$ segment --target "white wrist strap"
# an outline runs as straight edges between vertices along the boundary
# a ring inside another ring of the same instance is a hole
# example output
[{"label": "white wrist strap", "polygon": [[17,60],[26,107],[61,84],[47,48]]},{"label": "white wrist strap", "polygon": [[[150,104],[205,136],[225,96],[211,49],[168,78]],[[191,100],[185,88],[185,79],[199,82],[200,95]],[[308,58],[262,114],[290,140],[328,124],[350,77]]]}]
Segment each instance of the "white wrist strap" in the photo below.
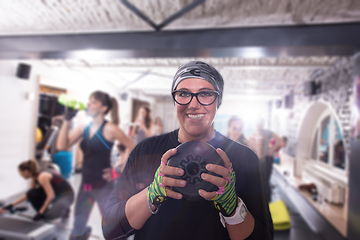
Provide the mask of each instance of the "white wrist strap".
[{"label": "white wrist strap", "polygon": [[239,201],[237,207],[233,216],[229,217],[224,217],[219,211],[220,220],[224,228],[226,228],[226,224],[231,225],[235,225],[241,223],[245,220],[247,213],[247,209],[244,203],[241,198],[238,197]]}]

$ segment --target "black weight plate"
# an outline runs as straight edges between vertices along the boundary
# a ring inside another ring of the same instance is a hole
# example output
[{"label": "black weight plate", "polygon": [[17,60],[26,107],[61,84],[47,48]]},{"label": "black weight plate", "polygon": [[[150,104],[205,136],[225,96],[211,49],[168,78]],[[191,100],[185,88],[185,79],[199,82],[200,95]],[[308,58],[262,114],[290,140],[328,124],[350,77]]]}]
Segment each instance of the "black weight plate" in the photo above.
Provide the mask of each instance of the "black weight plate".
[{"label": "black weight plate", "polygon": [[174,178],[185,180],[188,184],[184,187],[172,187],[173,190],[180,193],[188,200],[198,201],[203,199],[198,193],[198,189],[202,189],[208,192],[217,191],[218,187],[213,184],[203,180],[201,177],[201,173],[207,173],[216,176],[221,176],[212,172],[209,172],[205,167],[208,163],[224,166],[223,160],[221,158],[217,153],[214,147],[205,142],[197,141],[190,141],[182,144],[177,147],[177,153],[170,158],[169,159],[167,165],[175,167],[182,168],[185,172],[183,176],[170,176]]}]

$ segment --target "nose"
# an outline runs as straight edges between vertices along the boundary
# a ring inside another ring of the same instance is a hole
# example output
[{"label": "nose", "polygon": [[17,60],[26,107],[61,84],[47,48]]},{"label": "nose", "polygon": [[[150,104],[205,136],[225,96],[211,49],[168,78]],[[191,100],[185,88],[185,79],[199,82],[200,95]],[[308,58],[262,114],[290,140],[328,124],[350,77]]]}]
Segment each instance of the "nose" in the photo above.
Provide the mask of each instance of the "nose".
[{"label": "nose", "polygon": [[199,109],[201,104],[200,104],[195,96],[194,96],[188,105],[188,108],[195,109]]}]

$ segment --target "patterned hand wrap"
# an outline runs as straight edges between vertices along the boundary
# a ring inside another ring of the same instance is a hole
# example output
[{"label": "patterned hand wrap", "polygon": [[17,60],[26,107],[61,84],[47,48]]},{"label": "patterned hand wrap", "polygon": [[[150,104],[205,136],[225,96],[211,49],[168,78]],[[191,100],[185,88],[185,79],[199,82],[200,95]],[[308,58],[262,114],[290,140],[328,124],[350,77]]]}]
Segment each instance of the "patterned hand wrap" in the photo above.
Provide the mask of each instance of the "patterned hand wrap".
[{"label": "patterned hand wrap", "polygon": [[[161,180],[164,175],[160,173],[160,169],[161,167],[160,165],[155,174],[153,182],[149,185],[147,192],[147,197],[150,203],[154,205],[155,206],[160,206],[162,202],[163,202],[167,199],[165,190],[165,186],[161,183]],[[163,166],[165,165],[162,161],[161,164]]]},{"label": "patterned hand wrap", "polygon": [[227,168],[231,172],[229,177],[224,179],[228,180],[227,181],[225,186],[219,188],[219,191],[215,192],[218,194],[210,201],[214,201],[214,204],[215,208],[221,212],[223,216],[227,217],[231,215],[236,208],[237,202],[237,198],[235,190],[235,182],[236,178],[233,169],[232,164],[231,167]]}]

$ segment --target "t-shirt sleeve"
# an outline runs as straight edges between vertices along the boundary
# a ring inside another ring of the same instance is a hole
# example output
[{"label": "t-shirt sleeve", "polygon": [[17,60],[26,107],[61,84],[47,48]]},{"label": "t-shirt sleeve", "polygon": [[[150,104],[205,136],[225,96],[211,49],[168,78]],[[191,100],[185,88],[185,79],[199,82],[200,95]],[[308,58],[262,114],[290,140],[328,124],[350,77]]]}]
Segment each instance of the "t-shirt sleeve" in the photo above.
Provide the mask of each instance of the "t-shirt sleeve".
[{"label": "t-shirt sleeve", "polygon": [[143,153],[146,152],[147,145],[141,144],[136,146],[130,155],[123,173],[117,181],[111,194],[106,204],[102,227],[104,236],[106,240],[117,238],[125,237],[131,234],[134,230],[130,225],[125,214],[125,206],[128,199],[132,196],[136,194],[149,185],[153,178],[148,177],[142,169],[146,169],[146,163],[148,159],[148,155]]},{"label": "t-shirt sleeve", "polygon": [[255,223],[254,229],[251,235],[246,239],[273,239],[273,226],[268,204],[265,192],[263,177],[260,166],[260,162],[256,154],[246,147],[241,153],[237,155],[241,158],[233,164],[236,177],[236,190],[237,194],[244,202],[248,210],[252,215],[254,217]]}]

